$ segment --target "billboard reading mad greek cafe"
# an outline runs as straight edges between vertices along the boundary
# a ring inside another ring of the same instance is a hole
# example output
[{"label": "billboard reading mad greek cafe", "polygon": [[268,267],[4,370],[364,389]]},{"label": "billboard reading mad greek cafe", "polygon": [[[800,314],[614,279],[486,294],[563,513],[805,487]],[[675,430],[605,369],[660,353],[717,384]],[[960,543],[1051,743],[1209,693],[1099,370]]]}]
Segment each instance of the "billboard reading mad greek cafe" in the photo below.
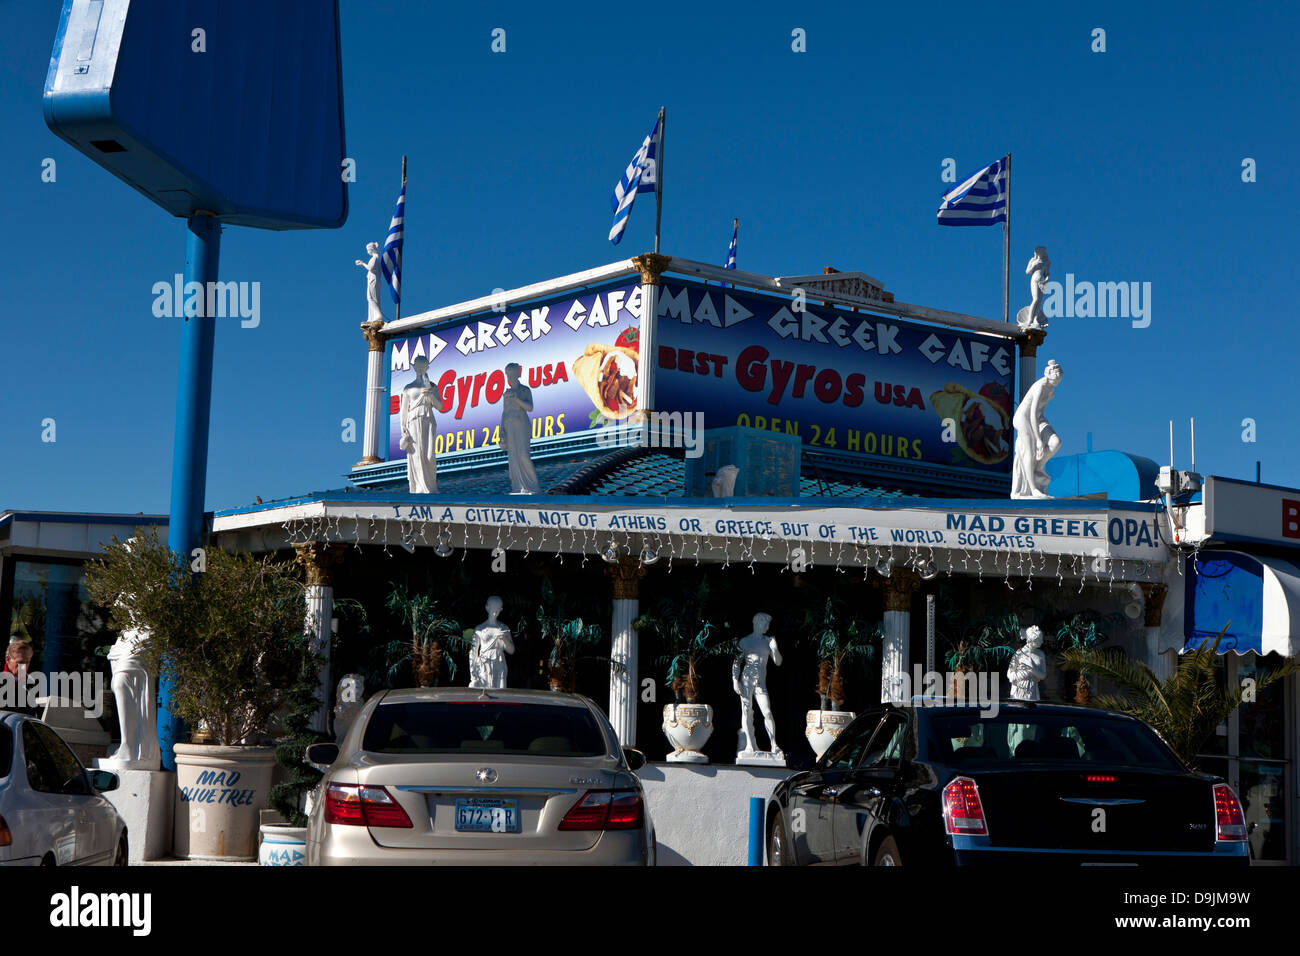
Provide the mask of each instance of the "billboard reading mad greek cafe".
[{"label": "billboard reading mad greek cafe", "polygon": [[1008,338],[920,325],[885,317],[666,277],[659,291],[654,361],[655,401],[658,411],[702,412],[705,428],[744,426],[798,435],[804,446],[898,462],[926,463],[987,473],[1009,473],[1011,461],[1015,350]]},{"label": "billboard reading mad greek cafe", "polygon": [[401,391],[414,380],[413,360],[422,356],[429,360],[429,377],[438,389],[445,411],[437,415],[436,452],[439,458],[498,446],[502,394],[507,386],[504,369],[510,362],[521,365],[521,381],[532,390],[534,405],[532,420],[534,441],[581,432],[630,415],[635,409],[639,359],[639,327],[643,289],[636,280],[622,280],[617,284],[548,299],[520,308],[477,315],[393,341],[389,346],[390,388],[388,459],[401,460],[406,454],[399,448]]}]

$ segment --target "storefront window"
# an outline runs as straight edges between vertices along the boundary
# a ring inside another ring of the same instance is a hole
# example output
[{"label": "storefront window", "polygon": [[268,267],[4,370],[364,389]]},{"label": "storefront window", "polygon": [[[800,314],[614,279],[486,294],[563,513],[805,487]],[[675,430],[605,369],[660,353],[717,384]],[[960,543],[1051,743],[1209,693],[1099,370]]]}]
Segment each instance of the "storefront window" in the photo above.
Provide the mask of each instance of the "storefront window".
[{"label": "storefront window", "polygon": [[1221,693],[1230,683],[1248,689],[1248,698],[1217,731],[1197,761],[1197,769],[1221,776],[1233,786],[1242,803],[1252,858],[1258,862],[1287,862],[1286,709],[1285,682],[1280,681],[1262,688],[1253,688],[1246,682],[1253,682],[1261,671],[1267,672],[1282,662],[1273,654],[1261,661],[1252,653],[1240,656],[1226,654],[1217,661]]},{"label": "storefront window", "polygon": [[[1243,704],[1238,713],[1239,792],[1243,806],[1253,858],[1258,861],[1285,861],[1287,855],[1285,757],[1285,694],[1283,682],[1276,682],[1257,691],[1254,701]],[[1253,679],[1261,670],[1267,671],[1281,662],[1273,655],[1261,662],[1252,654],[1239,659],[1237,678],[1242,682]]]},{"label": "storefront window", "polygon": [[82,564],[16,560],[14,568],[13,595],[10,612],[10,635],[30,641],[33,649],[32,670],[50,673],[57,671],[69,672],[108,671],[107,662],[96,649],[113,643],[114,637],[107,629],[106,616],[101,609],[91,603],[85,587]]}]

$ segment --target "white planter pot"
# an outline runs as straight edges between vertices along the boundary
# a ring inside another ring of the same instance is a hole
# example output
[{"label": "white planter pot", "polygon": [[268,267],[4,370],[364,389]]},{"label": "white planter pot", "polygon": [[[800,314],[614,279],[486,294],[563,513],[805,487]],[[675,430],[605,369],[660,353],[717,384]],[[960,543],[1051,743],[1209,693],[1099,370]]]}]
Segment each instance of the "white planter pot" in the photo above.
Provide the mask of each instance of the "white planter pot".
[{"label": "white planter pot", "polygon": [[174,822],[174,854],[181,858],[238,861],[252,861],[258,857],[259,812],[268,807],[274,757],[274,747],[261,747],[176,744],[177,786]]},{"label": "white planter pot", "polygon": [[304,866],[306,857],[306,827],[295,827],[282,824],[265,824],[260,827],[261,840],[258,857],[259,864],[265,866]]},{"label": "white planter pot", "polygon": [[825,710],[809,710],[806,716],[805,735],[818,759],[829,749],[830,745],[838,735],[857,716],[852,712]]},{"label": "white planter pot", "polygon": [[668,762],[709,763],[708,759],[701,750],[713,732],[713,708],[709,705],[695,703],[665,704],[662,728],[669,742],[675,749],[666,758]]}]

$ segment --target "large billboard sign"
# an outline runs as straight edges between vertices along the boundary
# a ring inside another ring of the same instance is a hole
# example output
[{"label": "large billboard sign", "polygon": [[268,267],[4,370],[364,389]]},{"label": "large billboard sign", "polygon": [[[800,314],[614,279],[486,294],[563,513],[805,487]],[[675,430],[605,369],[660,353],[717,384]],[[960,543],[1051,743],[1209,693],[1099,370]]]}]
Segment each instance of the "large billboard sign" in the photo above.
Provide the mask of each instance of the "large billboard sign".
[{"label": "large billboard sign", "polygon": [[1008,473],[1011,465],[1015,351],[1009,338],[907,323],[896,319],[666,277],[659,291],[655,365],[655,404],[660,412],[703,412],[705,428],[744,426],[798,435],[804,446],[899,462],[927,463],[987,473]]},{"label": "large billboard sign", "polygon": [[533,390],[533,440],[573,434],[621,420],[634,412],[639,368],[639,334],[643,294],[638,281],[624,280],[619,284],[545,300],[524,308],[480,314],[389,343],[390,389],[388,459],[401,460],[401,392],[415,381],[414,359],[423,356],[429,360],[428,374],[446,411],[437,415],[436,454],[441,457],[498,446],[502,396],[508,385],[504,370],[511,362],[521,365],[520,382]]}]

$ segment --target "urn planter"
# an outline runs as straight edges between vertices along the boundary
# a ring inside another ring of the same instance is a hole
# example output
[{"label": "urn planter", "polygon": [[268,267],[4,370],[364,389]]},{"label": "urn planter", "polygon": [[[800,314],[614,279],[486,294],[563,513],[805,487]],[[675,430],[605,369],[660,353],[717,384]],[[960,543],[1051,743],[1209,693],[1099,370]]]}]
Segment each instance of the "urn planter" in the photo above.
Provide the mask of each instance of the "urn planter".
[{"label": "urn planter", "polygon": [[274,747],[175,744],[174,748],[177,770],[177,788],[174,822],[174,854],[181,858],[229,861],[250,861],[258,859],[259,813],[268,807],[275,753]]},{"label": "urn planter", "polygon": [[282,824],[263,824],[260,828],[261,839],[257,861],[264,866],[304,866],[306,859],[306,827],[298,827]]},{"label": "urn planter", "polygon": [[662,729],[674,750],[666,758],[668,762],[701,763],[710,762],[701,750],[713,732],[713,709],[710,705],[694,703],[665,704]]},{"label": "urn planter", "polygon": [[844,728],[848,726],[856,716],[854,712],[827,710],[809,710],[806,716],[805,735],[818,760],[827,751],[834,740]]}]

